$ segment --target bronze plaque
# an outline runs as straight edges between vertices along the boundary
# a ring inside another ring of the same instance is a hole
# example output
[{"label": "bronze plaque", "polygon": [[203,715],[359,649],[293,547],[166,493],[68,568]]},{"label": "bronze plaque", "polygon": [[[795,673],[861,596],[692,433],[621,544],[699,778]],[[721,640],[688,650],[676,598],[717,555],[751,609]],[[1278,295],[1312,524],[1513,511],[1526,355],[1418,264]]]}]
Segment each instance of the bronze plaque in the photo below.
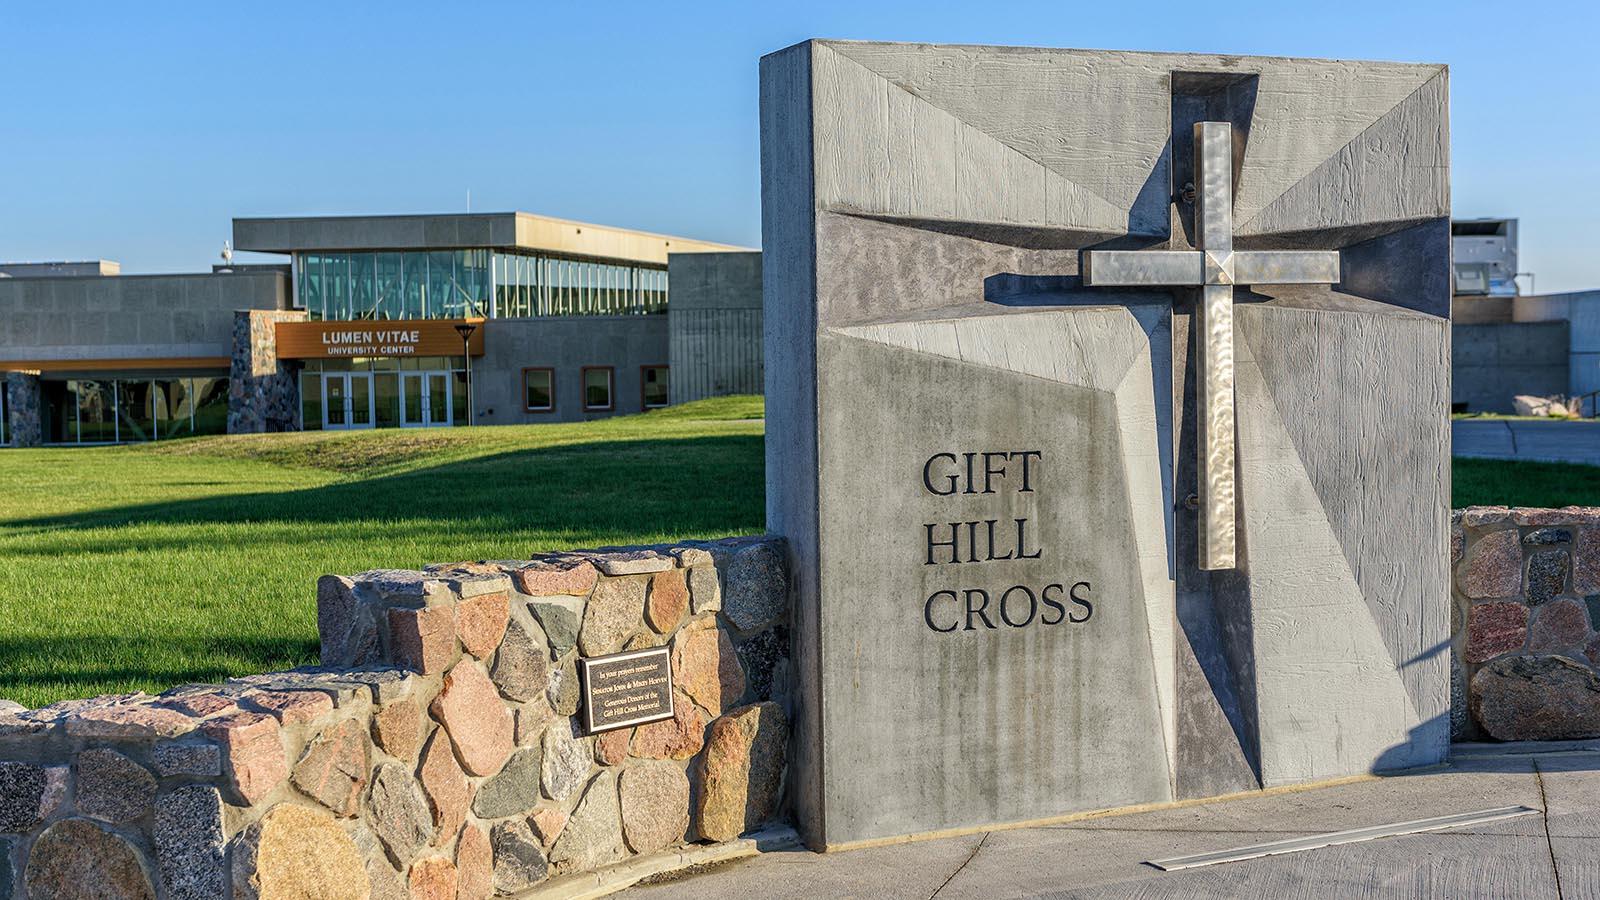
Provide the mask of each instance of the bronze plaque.
[{"label": "bronze plaque", "polygon": [[592,734],[674,717],[672,675],[668,647],[647,649],[579,660],[582,689],[583,714],[586,733]]}]

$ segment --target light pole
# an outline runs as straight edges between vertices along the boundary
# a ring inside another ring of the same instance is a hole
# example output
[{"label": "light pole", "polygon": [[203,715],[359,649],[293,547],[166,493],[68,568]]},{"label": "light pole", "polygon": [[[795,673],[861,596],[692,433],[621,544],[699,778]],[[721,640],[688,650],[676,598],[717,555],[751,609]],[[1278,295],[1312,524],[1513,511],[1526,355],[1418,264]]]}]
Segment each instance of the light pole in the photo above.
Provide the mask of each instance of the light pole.
[{"label": "light pole", "polygon": [[470,339],[477,329],[478,325],[470,323],[463,323],[453,326],[463,341],[464,354],[466,370],[468,418],[468,426],[474,425],[473,396],[473,391],[470,360]]}]

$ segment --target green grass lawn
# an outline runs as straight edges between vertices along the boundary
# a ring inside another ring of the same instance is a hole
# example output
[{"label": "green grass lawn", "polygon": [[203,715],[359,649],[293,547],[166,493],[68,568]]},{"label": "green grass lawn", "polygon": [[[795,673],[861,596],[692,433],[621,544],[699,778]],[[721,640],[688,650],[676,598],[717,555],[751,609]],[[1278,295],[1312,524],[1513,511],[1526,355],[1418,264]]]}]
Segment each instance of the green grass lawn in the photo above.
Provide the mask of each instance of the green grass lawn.
[{"label": "green grass lawn", "polygon": [[761,398],[721,398],[647,414],[580,424],[351,433],[307,433],[198,438],[157,445],[0,451],[0,695],[30,706],[102,692],[148,690],[315,662],[314,579],[319,575],[463,560],[526,557],[535,551],[760,532],[764,523]]},{"label": "green grass lawn", "polygon": [[1536,507],[1600,506],[1600,467],[1570,464],[1456,458],[1453,462],[1452,494],[1454,507],[1474,505],[1502,505]]},{"label": "green grass lawn", "polygon": [[[148,690],[315,662],[314,581],[318,575],[470,559],[527,557],[535,551],[760,532],[764,527],[761,398],[727,398],[587,424],[194,438],[155,445],[0,451],[0,695],[31,706],[107,691]],[[1471,460],[1455,461],[1455,504],[1600,505],[1600,468]]]}]

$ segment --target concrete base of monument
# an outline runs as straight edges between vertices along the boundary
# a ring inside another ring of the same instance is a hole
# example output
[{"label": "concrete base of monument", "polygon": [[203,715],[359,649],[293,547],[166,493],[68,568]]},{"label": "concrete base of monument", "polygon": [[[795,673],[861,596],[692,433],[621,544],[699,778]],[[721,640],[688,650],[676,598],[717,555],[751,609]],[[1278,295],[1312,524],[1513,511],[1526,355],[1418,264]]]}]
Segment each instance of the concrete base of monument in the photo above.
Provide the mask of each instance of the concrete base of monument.
[{"label": "concrete base of monument", "polygon": [[801,846],[794,828],[779,825],[767,828],[726,842],[678,847],[631,859],[613,866],[554,879],[531,890],[513,895],[518,900],[588,900],[613,894],[645,881],[703,867],[735,861],[762,853],[797,849]]},{"label": "concrete base of monument", "polygon": [[[646,884],[675,881],[683,877],[698,877],[698,871],[768,853],[805,851],[794,828],[786,825],[774,825],[729,842],[679,847],[636,858],[605,868],[554,879],[532,890],[514,895],[517,900],[590,900]],[[1448,767],[1439,765],[1396,772],[1359,775],[1318,782],[1237,793],[1224,796],[1087,811],[1049,818],[926,832],[873,840],[827,845],[822,852],[834,854],[913,843],[958,838],[969,835],[1066,825],[1099,819],[1205,806],[1229,801],[1313,792],[1400,775],[1420,775],[1440,771]],[[1600,749],[1600,741],[1585,749]]]},{"label": "concrete base of monument", "polygon": [[1200,798],[1141,804],[1078,812],[1051,817],[922,832],[883,838],[826,845],[823,851],[829,853],[868,849],[922,841],[938,840],[976,834],[1058,826],[1098,819],[1196,807],[1236,800],[1302,793],[1396,776],[1428,774],[1448,768],[1445,763],[1408,769],[1348,776],[1320,781],[1280,786]]},{"label": "concrete base of monument", "polygon": [[[1596,896],[1593,842],[1600,837],[1600,754],[1569,750],[1546,754],[1460,758],[1439,769],[1351,779],[1306,790],[1262,791],[1230,798],[1037,827],[998,830],[829,854],[786,852],[759,854],[700,876],[638,887],[623,895],[633,900],[677,900],[753,896],[782,900],[840,896],[956,900],[1050,897],[1519,897]],[[1169,872],[1160,871],[1147,862],[1503,807],[1527,806],[1541,813],[1468,827],[1404,835]]]}]

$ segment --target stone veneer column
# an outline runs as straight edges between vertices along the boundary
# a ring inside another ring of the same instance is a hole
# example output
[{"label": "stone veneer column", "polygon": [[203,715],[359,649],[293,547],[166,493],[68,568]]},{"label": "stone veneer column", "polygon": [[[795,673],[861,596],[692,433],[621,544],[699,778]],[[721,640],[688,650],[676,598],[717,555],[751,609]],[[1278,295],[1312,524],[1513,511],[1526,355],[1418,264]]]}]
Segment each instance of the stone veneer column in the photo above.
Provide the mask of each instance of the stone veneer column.
[{"label": "stone veneer column", "polygon": [[6,372],[4,376],[6,427],[6,436],[10,445],[22,447],[37,446],[42,443],[40,380],[38,374],[25,372]]},{"label": "stone veneer column", "polygon": [[278,360],[275,336],[275,324],[284,321],[304,321],[308,315],[302,310],[241,310],[235,312],[230,373],[228,429],[229,434],[295,431],[302,427],[296,364]]},{"label": "stone veneer column", "polygon": [[1457,740],[1579,740],[1600,737],[1600,507],[1539,509],[1478,506],[1454,512],[1450,560],[1454,569],[1453,690],[1452,725]]}]

